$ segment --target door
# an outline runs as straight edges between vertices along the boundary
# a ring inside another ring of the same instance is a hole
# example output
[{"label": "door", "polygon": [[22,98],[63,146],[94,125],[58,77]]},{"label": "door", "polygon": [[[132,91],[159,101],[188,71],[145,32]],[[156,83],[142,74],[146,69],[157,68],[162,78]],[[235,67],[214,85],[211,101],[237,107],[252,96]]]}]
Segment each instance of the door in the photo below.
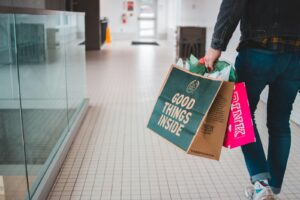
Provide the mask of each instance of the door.
[{"label": "door", "polygon": [[158,0],[139,0],[138,17],[139,34],[139,38],[147,38],[152,39],[156,38],[156,34],[157,14],[157,6],[156,1]]}]

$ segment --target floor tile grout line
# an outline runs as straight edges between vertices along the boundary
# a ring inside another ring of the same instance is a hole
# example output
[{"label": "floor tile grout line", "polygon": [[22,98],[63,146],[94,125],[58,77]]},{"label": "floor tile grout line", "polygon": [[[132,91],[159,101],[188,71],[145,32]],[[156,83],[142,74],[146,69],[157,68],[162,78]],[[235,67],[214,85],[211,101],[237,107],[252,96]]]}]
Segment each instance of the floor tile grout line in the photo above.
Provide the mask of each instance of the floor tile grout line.
[{"label": "floor tile grout line", "polygon": [[[61,173],[63,173],[64,169],[65,164],[66,166],[66,161],[68,158],[69,153],[68,152],[66,159],[65,158],[64,163],[60,172]],[[90,113],[90,109],[88,109],[88,111],[86,119],[88,119],[88,117],[92,116],[92,113]],[[80,131],[82,131],[83,127],[83,124],[80,128],[79,134],[78,132],[79,135]],[[66,186],[67,182],[66,181],[64,187],[62,191],[64,191],[64,190]],[[87,121],[88,124],[92,123],[90,122],[92,121]],[[60,195],[60,199],[61,197],[63,195]],[[70,151],[72,148],[71,146]],[[77,137],[76,135],[75,139]]]},{"label": "floor tile grout line", "polygon": [[[104,174],[105,172],[103,179],[104,177],[104,181],[106,177],[105,175],[107,171],[108,166],[109,152],[113,149],[109,147],[106,148],[108,148],[108,152],[107,152],[105,165]],[[107,121],[113,121],[111,122],[115,121],[112,119],[114,119],[112,114],[108,112],[110,114],[108,115],[110,118],[111,119]],[[113,137],[112,138],[112,134],[108,135],[110,136],[109,139],[110,143],[109,141],[109,146],[111,143],[111,141]],[[110,127],[107,126],[107,132],[105,133],[109,133],[111,131]],[[105,184],[105,182],[102,186],[101,195],[102,198],[103,192],[103,188]],[[107,96],[110,97],[109,99],[115,100],[115,98],[111,98],[111,95]],[[111,102],[107,103],[110,104],[114,105],[115,103],[114,101],[113,103]],[[107,92],[107,94],[110,94],[110,92]],[[105,138],[105,136],[103,139],[104,142]],[[114,94],[114,92],[111,93]]]},{"label": "floor tile grout line", "polygon": [[[114,164],[114,168],[112,176],[112,181],[111,194],[111,198],[113,194],[114,181],[113,183],[114,179],[116,166],[117,156],[118,151],[115,151],[114,155],[115,153]],[[115,142],[115,146],[119,146],[117,145],[118,143],[118,139],[120,136],[121,130],[119,125],[116,132],[118,133],[117,137],[118,136]],[[115,120],[117,121],[115,122],[122,121],[121,115],[118,115],[119,119],[118,117],[119,120]]]},{"label": "floor tile grout line", "polygon": [[[99,133],[101,132],[98,133],[98,129],[101,124],[102,123],[97,123],[98,126],[95,127],[95,132],[97,132],[98,134],[97,133],[97,138],[98,139],[94,140],[98,142],[100,135],[104,138],[105,138],[106,135],[108,131],[103,131],[103,132]],[[99,163],[101,160],[101,156],[103,152],[104,151],[101,151],[99,155],[98,156],[97,166],[96,167],[95,172],[97,175],[99,164]],[[109,112],[107,110],[103,109],[103,113],[101,115],[103,121],[105,117]],[[95,188],[96,177],[94,177],[94,179],[92,187],[92,194]],[[102,102],[98,100],[97,103],[98,101],[97,105],[99,108],[104,107],[105,107],[106,104],[104,102],[104,104],[100,106],[100,102]],[[104,141],[105,140],[103,139],[100,144],[101,148],[101,150],[104,142]],[[105,129],[106,130],[108,129],[108,126],[106,126]],[[101,121],[99,117],[97,121]],[[95,147],[93,151],[95,152],[96,144]],[[104,97],[103,98],[104,100]],[[108,105],[108,102],[107,103]],[[92,196],[91,197],[92,199]]]},{"label": "floor tile grout line", "polygon": [[[92,136],[95,129],[95,127],[97,123],[96,124],[97,118],[98,118],[100,113],[98,112],[100,112],[99,109],[96,108],[96,116],[98,117],[95,117],[95,120],[93,128],[90,130],[89,138],[88,141],[91,141]],[[81,166],[79,171],[78,174],[79,176],[80,174],[80,172],[82,168],[82,164],[83,164],[86,158],[87,152],[88,151],[85,151],[84,155],[83,156],[82,162],[80,166]],[[88,175],[88,172],[85,178],[85,181],[83,185],[83,189],[84,188],[86,181],[86,179]],[[89,147],[87,144],[86,150],[88,149]],[[82,195],[83,190],[80,195],[81,197]],[[74,191],[73,189],[72,193]],[[78,176],[77,177],[78,179]]]}]

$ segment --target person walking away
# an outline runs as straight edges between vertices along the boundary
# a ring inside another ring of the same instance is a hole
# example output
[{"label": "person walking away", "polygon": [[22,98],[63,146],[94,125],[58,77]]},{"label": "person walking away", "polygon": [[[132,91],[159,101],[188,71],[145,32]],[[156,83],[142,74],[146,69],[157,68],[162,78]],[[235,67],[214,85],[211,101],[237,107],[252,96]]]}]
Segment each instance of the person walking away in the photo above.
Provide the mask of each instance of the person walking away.
[{"label": "person walking away", "polygon": [[205,65],[209,70],[213,70],[215,63],[221,55],[221,52],[226,50],[227,45],[231,37],[239,22],[240,22],[241,36],[239,45],[237,49],[238,53],[235,64],[238,80],[246,84],[251,112],[255,123],[255,111],[260,98],[260,94],[268,84],[269,90],[267,105],[267,124],[269,139],[267,155],[265,155],[259,134],[255,124],[256,142],[242,147],[242,150],[251,181],[253,185],[245,189],[245,194],[248,199],[259,200],[271,200],[276,199],[275,194],[279,194],[281,190],[290,150],[291,142],[291,134],[289,122],[293,104],[300,86],[300,11],[300,0],[223,0],[218,15],[217,21],[215,25],[211,45],[205,56]]}]

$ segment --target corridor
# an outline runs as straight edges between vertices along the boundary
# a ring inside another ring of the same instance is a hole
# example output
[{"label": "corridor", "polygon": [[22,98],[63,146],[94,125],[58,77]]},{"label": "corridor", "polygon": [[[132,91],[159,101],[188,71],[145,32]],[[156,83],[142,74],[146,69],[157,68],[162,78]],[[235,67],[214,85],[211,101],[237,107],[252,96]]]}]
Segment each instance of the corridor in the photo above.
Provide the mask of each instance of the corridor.
[{"label": "corridor", "polygon": [[[224,148],[219,162],[199,157],[188,155],[183,151],[147,129],[147,123],[165,75],[169,67],[174,61],[173,46],[165,42],[160,42],[160,46],[133,46],[128,42],[114,42],[110,45],[105,47],[99,52],[87,52],[87,81],[88,97],[90,101],[88,112],[66,158],[48,199],[53,200],[101,200],[159,200],[186,200],[190,199],[205,200],[233,200],[244,199],[244,187],[249,184],[249,180],[240,149],[229,150]],[[295,200],[300,199],[300,161],[299,157],[300,153],[300,127],[291,122],[293,140],[288,168],[282,193],[279,197],[285,200]],[[267,140],[267,132],[265,128],[265,105],[260,102],[257,114],[257,122],[264,145]]]}]

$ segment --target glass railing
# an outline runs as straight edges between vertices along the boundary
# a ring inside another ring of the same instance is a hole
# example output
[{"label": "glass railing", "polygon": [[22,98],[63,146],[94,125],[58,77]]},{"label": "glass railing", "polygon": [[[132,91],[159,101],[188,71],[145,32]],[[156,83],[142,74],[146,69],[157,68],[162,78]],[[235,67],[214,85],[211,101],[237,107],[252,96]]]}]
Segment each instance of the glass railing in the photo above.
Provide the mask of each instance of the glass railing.
[{"label": "glass railing", "polygon": [[60,12],[50,12],[46,14],[12,13],[2,11],[0,15],[0,196],[0,200],[19,199],[31,199],[48,169],[61,144],[73,125],[86,99],[85,88],[85,46],[84,15],[80,13]]}]

